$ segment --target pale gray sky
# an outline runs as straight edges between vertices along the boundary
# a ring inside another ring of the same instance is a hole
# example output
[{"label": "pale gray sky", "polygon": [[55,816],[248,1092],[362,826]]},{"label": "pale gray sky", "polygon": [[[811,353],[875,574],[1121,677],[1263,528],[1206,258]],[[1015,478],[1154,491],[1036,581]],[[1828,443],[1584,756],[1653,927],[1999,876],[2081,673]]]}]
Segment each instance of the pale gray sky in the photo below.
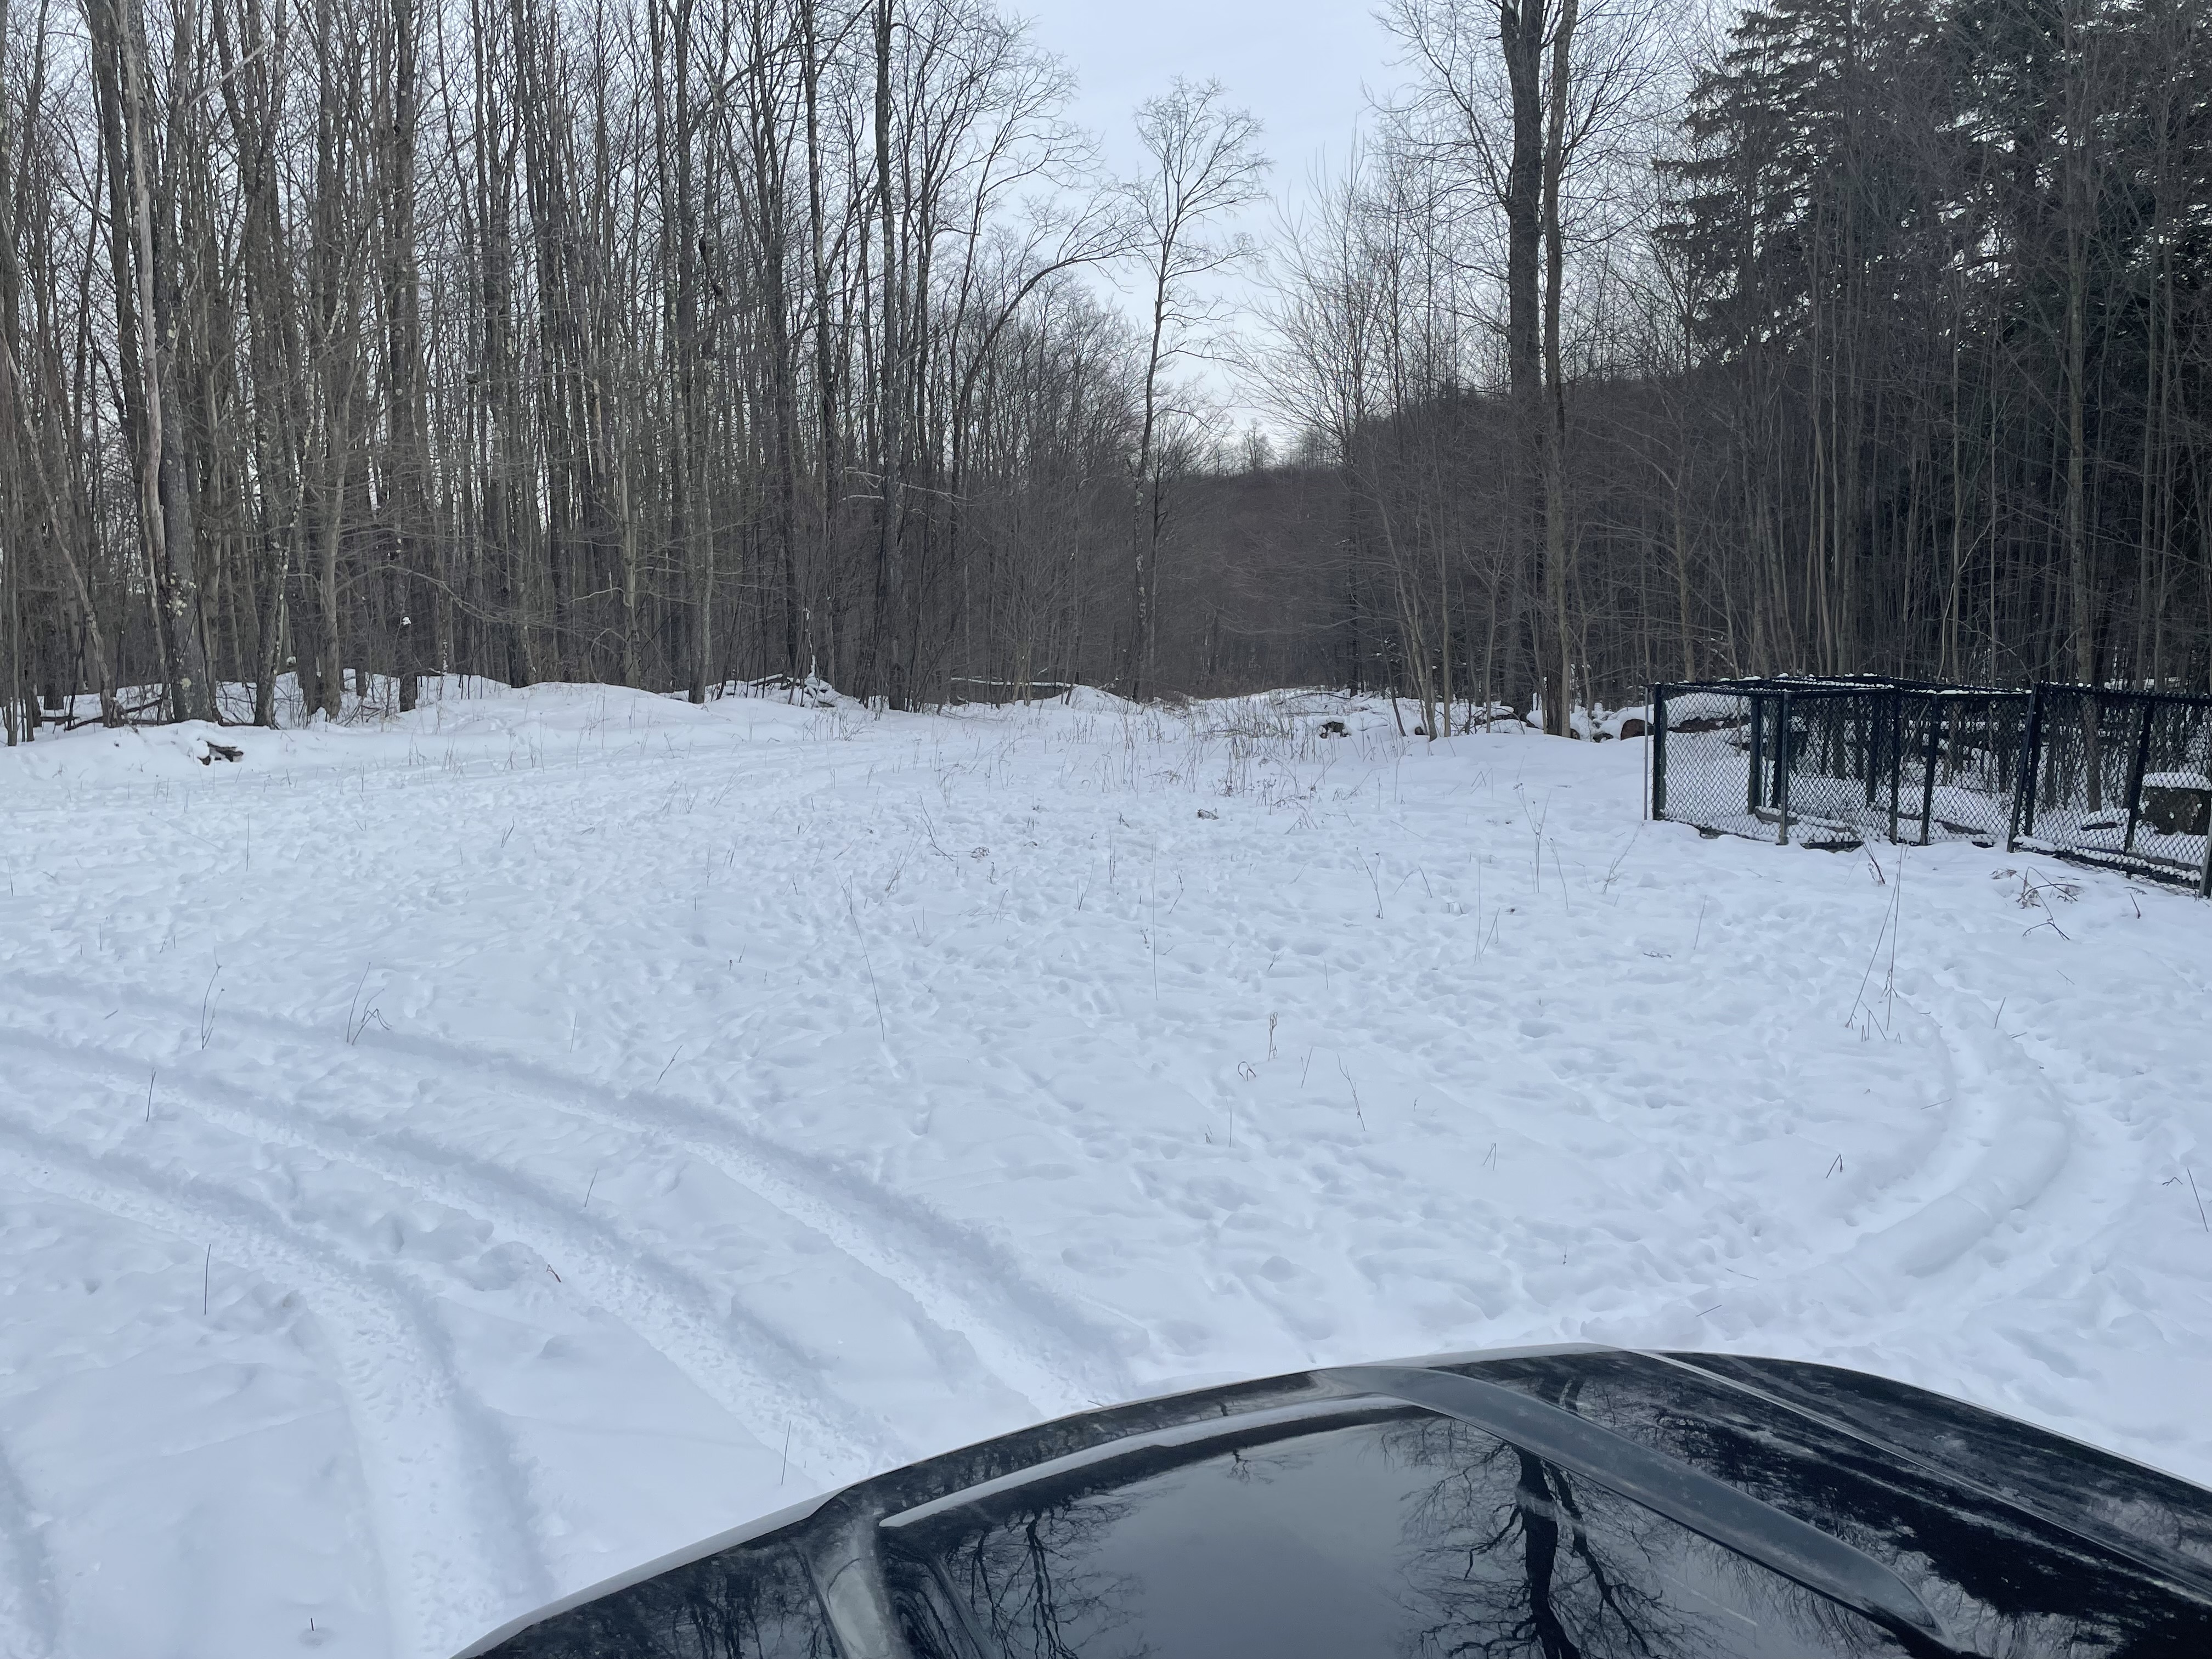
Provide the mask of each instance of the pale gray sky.
[{"label": "pale gray sky", "polygon": [[1301,187],[1310,162],[1324,148],[1340,158],[1366,106],[1366,88],[1385,89],[1391,81],[1392,44],[1359,0],[1010,0],[1007,10],[1031,20],[1037,42],[1070,63],[1081,80],[1076,118],[1105,137],[1111,162],[1134,165],[1129,114],[1141,99],[1164,90],[1175,76],[1222,82],[1232,99],[1262,118],[1280,190]]},{"label": "pale gray sky", "polygon": [[[1395,84],[1394,46],[1364,0],[1004,0],[1008,11],[1031,20],[1035,40],[1070,64],[1080,81],[1073,117],[1102,137],[1109,168],[1125,176],[1142,166],[1132,129],[1132,112],[1144,98],[1165,90],[1175,76],[1222,82],[1231,102],[1251,110],[1264,124],[1262,147],[1275,163],[1270,183],[1278,201],[1297,203],[1318,159],[1340,164],[1369,107],[1369,92],[1385,93]],[[1249,213],[1243,227],[1263,240],[1275,220],[1272,207]],[[1235,390],[1224,375],[1209,372],[1202,378],[1218,394],[1234,402]],[[1240,407],[1233,416],[1240,427],[1250,412]]]}]

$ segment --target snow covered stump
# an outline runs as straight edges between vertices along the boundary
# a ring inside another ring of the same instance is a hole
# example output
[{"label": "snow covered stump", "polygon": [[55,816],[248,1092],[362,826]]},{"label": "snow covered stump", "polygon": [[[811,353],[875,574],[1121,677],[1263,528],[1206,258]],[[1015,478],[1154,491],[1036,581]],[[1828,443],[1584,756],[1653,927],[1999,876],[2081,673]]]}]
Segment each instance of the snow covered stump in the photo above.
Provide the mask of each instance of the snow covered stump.
[{"label": "snow covered stump", "polygon": [[2142,817],[2160,834],[2197,836],[2204,836],[2212,819],[2212,780],[2195,779],[2182,774],[2145,779],[2142,796]]}]

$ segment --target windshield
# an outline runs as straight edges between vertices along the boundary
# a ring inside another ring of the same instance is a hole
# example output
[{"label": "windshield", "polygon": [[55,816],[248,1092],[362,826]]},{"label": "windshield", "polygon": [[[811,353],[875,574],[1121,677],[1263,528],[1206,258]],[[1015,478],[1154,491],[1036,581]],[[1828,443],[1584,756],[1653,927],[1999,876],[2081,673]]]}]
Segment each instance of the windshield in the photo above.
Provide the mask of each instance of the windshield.
[{"label": "windshield", "polygon": [[1125,1484],[1072,1476],[939,1511],[893,1532],[902,1612],[910,1643],[927,1659],[1340,1659],[1348,1655],[1489,1654],[1795,1656],[1905,1652],[1876,1625],[1668,1520],[1462,1423],[1424,1414],[1331,1429],[1217,1453]]}]

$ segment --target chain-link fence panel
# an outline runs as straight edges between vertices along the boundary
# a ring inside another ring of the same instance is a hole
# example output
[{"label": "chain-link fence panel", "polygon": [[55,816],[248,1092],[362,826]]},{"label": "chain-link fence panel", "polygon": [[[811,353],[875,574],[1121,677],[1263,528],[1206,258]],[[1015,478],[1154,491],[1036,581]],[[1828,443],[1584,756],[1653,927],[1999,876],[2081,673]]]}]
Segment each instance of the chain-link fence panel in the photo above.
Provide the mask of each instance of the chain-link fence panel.
[{"label": "chain-link fence panel", "polygon": [[2015,845],[2212,892],[2212,697],[2045,684],[2035,689],[2031,721],[2033,759],[2022,789],[2013,834]]},{"label": "chain-link fence panel", "polygon": [[1964,838],[1993,844],[2005,837],[2008,830],[2027,734],[2031,701],[2027,694],[1974,688],[1942,688],[1932,691],[1900,694],[1904,727],[1898,758],[1902,808],[1889,839],[1925,844],[1947,839]]},{"label": "chain-link fence panel", "polygon": [[1859,677],[1716,681],[1654,687],[1650,755],[1651,815],[1719,832],[1838,849],[1875,840],[1921,845],[1956,838],[2018,847],[2212,891],[2212,696],[2054,685],[2019,692]]},{"label": "chain-link fence panel", "polygon": [[1872,840],[1914,843],[1965,837],[1993,845],[2007,833],[2029,705],[2028,694],[1857,678],[1830,680],[1783,678],[1663,685],[1654,689],[1652,816],[1693,823],[1706,830],[1843,849]]},{"label": "chain-link fence panel", "polygon": [[1762,711],[1758,692],[1718,684],[1661,686],[1654,688],[1651,737],[1651,816],[1689,823],[1712,832],[1772,836],[1773,828],[1759,816],[1765,795],[1753,737]]}]

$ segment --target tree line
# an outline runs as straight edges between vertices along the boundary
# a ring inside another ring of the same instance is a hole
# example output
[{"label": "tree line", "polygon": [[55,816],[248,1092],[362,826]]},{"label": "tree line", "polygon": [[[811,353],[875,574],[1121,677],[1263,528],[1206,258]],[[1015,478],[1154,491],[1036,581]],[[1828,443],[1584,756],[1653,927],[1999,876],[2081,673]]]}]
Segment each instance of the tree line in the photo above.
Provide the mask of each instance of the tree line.
[{"label": "tree line", "polygon": [[[1112,179],[1069,118],[1070,72],[981,0],[0,0],[0,708],[11,743],[85,699],[105,718],[303,719],[373,687],[408,708],[425,675],[611,681],[703,699],[736,681],[819,679],[897,707],[1081,680],[1142,696],[1316,682],[1403,693],[1430,733],[1502,703],[1562,727],[1573,704],[1630,699],[1654,678],[1791,670],[2203,685],[2212,672],[2211,149],[2212,59],[2202,0],[1765,0],[1712,38],[1649,0],[1387,0],[1406,79],[1350,161],[1318,179],[1267,251],[1261,300],[1230,317],[1212,278],[1259,253],[1235,228],[1266,189],[1257,125],[1215,86],[1178,82],[1136,112],[1138,175]],[[1230,438],[1198,365],[1229,358],[1286,444]]]},{"label": "tree line", "polygon": [[[1115,181],[1067,119],[1068,73],[981,0],[0,0],[0,650],[10,742],[79,696],[97,696],[104,716],[252,720],[339,713],[349,690],[379,687],[408,708],[425,674],[614,681],[704,697],[737,678],[815,676],[901,706],[941,696],[954,676],[1018,684],[1047,673],[1144,684],[1169,487],[1211,441],[1183,387],[1200,274],[1242,251],[1220,222],[1260,187],[1255,124],[1210,86],[1179,82],[1136,112],[1147,172]],[[1107,265],[1145,289],[1145,318],[1132,324],[1086,276]]]}]

